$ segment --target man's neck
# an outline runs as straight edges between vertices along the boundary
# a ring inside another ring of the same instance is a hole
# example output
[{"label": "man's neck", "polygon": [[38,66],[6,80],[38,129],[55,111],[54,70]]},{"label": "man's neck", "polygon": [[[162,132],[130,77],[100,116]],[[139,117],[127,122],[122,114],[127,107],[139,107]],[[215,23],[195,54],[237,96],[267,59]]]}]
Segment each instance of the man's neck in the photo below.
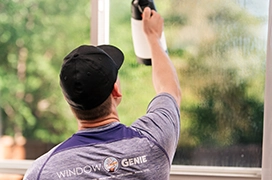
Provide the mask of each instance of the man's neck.
[{"label": "man's neck", "polygon": [[121,101],[121,93],[119,93],[118,87],[116,83],[114,87],[114,91],[113,89],[115,95],[111,95],[112,99],[111,113],[109,115],[93,120],[77,120],[78,122],[78,130],[81,130],[89,128],[93,128],[106,125],[115,122],[120,122],[117,110],[117,107]]},{"label": "man's neck", "polygon": [[89,128],[93,128],[106,125],[114,122],[120,122],[118,116],[110,115],[108,116],[94,120],[78,120],[78,130],[81,130]]}]

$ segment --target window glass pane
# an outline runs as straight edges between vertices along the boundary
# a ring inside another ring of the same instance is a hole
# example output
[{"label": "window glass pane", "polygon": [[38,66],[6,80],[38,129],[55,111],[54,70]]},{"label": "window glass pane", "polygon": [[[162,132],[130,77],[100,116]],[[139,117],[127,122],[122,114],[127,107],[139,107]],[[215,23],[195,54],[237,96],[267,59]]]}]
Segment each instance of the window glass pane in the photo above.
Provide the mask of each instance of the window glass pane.
[{"label": "window glass pane", "polygon": [[90,0],[76,1],[70,1],[62,0],[58,1],[50,0],[27,0],[21,1],[13,0],[11,1],[1,1],[0,6],[0,159],[34,159],[47,151],[56,144],[68,137],[77,130],[76,122],[67,104],[64,100],[59,84],[58,75],[63,58],[71,49],[81,44],[87,44],[90,40]]},{"label": "window glass pane", "polygon": [[[268,0],[232,0],[228,1],[220,0],[192,0],[188,1],[178,0],[170,1],[155,1],[157,9],[164,17],[165,25],[165,34],[169,53],[178,71],[183,94],[183,99],[181,107],[181,134],[178,148],[173,164],[193,165],[226,166],[261,167],[262,148],[264,77],[265,69],[266,45],[268,16]],[[121,120],[128,124],[145,112],[147,105],[154,93],[150,77],[151,68],[137,63],[133,48],[130,20],[130,5],[127,1],[111,0],[111,7],[110,42],[120,47],[126,53],[126,60],[120,74],[123,91],[123,101],[119,107]]]}]

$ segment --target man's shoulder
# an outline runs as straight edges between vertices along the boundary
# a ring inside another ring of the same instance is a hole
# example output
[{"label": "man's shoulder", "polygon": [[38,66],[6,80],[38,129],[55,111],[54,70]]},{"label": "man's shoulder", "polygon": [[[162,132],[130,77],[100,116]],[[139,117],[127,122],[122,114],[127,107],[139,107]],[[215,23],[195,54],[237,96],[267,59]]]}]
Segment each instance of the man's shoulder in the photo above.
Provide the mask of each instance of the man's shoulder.
[{"label": "man's shoulder", "polygon": [[33,162],[29,168],[28,169],[24,176],[24,179],[22,180],[28,180],[37,179],[38,175],[40,171],[40,170],[44,164],[45,162],[46,164],[46,162],[50,156],[55,150],[58,146],[58,145],[56,146],[49,151],[39,157],[35,160]]},{"label": "man's shoulder", "polygon": [[155,106],[160,106],[168,108],[174,108],[178,110],[179,110],[178,105],[176,101],[172,95],[168,93],[161,93],[157,95],[150,101],[150,102],[148,106],[148,108]]},{"label": "man's shoulder", "polygon": [[153,98],[148,107],[147,113],[134,122],[131,126],[134,129],[138,131],[142,134],[155,142],[161,147],[165,150],[169,157],[170,161],[172,161],[173,156],[176,149],[179,137],[180,125],[180,111],[178,106],[174,98],[170,94],[166,93],[162,93]]}]

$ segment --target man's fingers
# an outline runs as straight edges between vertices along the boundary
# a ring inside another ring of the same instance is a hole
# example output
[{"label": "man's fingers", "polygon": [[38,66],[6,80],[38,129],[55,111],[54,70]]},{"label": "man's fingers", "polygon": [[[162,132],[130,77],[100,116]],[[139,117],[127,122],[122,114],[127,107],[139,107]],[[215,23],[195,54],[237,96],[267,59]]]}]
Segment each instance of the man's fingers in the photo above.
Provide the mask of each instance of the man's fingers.
[{"label": "man's fingers", "polygon": [[149,18],[151,15],[151,9],[149,7],[145,7],[144,11],[143,12],[143,19]]}]

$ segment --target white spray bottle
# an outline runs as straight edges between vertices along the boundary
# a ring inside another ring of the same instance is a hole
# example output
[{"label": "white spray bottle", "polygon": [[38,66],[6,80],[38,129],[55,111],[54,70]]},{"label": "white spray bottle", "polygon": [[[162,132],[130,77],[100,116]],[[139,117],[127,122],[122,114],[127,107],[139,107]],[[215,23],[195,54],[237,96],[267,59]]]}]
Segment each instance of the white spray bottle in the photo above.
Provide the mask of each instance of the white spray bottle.
[{"label": "white spray bottle", "polygon": [[[146,37],[143,30],[142,15],[142,13],[145,7],[149,7],[154,10],[156,10],[153,0],[132,0],[131,9],[131,19],[132,37],[134,49],[135,55],[136,53],[137,60],[139,63],[147,65],[152,65],[151,58],[151,51]],[[163,31],[160,41],[166,53],[167,52],[167,48],[165,36]]]}]

